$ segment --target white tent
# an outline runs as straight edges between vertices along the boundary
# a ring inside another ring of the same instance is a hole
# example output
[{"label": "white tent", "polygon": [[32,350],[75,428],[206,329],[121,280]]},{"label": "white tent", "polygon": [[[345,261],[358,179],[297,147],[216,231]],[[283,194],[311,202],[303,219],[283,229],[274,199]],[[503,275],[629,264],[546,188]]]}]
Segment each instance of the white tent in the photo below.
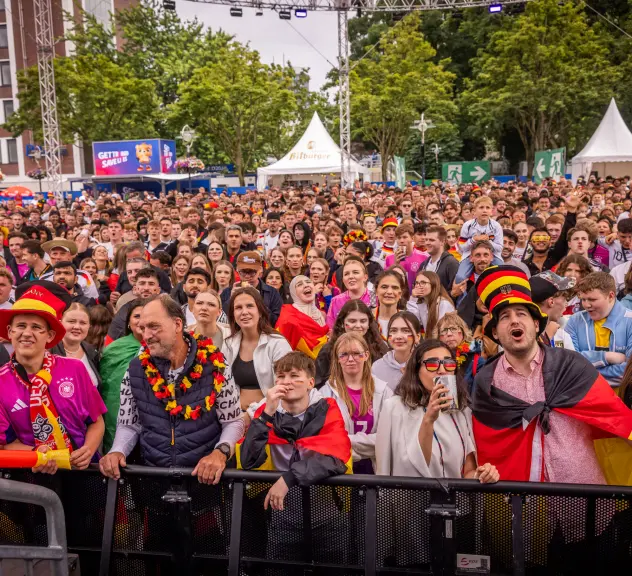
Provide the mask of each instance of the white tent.
[{"label": "white tent", "polygon": [[608,176],[621,177],[632,173],[632,134],[626,125],[613,98],[610,103],[608,109],[599,126],[583,150],[572,159],[572,180],[574,184],[581,175],[587,180],[592,171],[597,171],[600,177]]},{"label": "white tent", "polygon": [[[341,151],[325,128],[317,113],[316,112],[302,137],[292,149],[281,159],[275,163],[257,170],[257,187],[259,191],[264,190],[268,184],[268,177],[276,175],[308,175],[337,173],[341,173]],[[367,169],[351,159],[351,170],[355,179],[360,174],[368,173]]]}]

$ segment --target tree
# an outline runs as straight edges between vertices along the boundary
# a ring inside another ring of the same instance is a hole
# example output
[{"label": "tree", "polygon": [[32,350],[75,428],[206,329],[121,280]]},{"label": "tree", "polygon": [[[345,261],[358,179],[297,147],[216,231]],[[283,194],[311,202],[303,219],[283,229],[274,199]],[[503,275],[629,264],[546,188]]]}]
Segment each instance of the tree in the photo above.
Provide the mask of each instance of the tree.
[{"label": "tree", "polygon": [[540,0],[527,4],[525,13],[518,17],[504,19],[502,29],[492,34],[488,46],[480,51],[473,63],[473,76],[466,81],[466,89],[461,98],[461,104],[468,115],[473,133],[480,136],[499,136],[513,129],[517,131],[524,146],[531,171],[535,150],[558,147],[567,144],[571,149],[593,128],[613,92],[620,73],[608,61],[607,46],[590,26],[580,4],[555,0]]},{"label": "tree", "polygon": [[[159,103],[153,83],[149,80],[138,80],[128,67],[116,64],[103,55],[80,55],[82,56],[55,58],[54,62],[58,113],[61,141],[73,143],[77,137],[88,149],[85,159],[91,158],[90,146],[93,141],[155,137],[155,126],[159,111]],[[18,76],[18,95],[20,106],[3,126],[16,136],[27,130],[33,130],[35,140],[43,141],[38,74],[37,68],[33,67],[20,72]]]},{"label": "tree", "polygon": [[170,106],[170,125],[190,124],[200,135],[213,138],[219,150],[234,162],[242,186],[246,171],[255,167],[257,162],[262,160],[280,131],[286,129],[296,117],[297,103],[292,79],[287,68],[266,65],[261,62],[258,53],[236,42],[232,42],[218,52],[217,61],[196,70],[188,81],[179,85],[177,102]]},{"label": "tree", "polygon": [[351,108],[353,135],[372,143],[378,150],[382,159],[382,178],[386,181],[388,163],[394,156],[403,154],[411,135],[411,125],[423,112],[443,123],[451,123],[457,111],[452,99],[454,74],[445,70],[446,62],[433,63],[436,52],[419,32],[420,15],[412,12],[395,26],[389,29],[383,34],[378,47],[367,57],[351,64],[352,68],[350,75]]}]

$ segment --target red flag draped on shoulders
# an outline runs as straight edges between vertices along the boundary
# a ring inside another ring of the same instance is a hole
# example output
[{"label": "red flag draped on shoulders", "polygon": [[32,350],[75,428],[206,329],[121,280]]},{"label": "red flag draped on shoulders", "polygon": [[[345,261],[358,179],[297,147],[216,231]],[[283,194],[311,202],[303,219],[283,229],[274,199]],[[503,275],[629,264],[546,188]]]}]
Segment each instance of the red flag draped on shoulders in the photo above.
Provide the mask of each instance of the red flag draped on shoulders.
[{"label": "red flag draped on shoulders", "polygon": [[311,358],[316,359],[321,348],[327,341],[327,336],[329,329],[327,325],[321,326],[313,319],[309,316],[298,310],[292,304],[287,304],[282,307],[281,313],[277,322],[276,328],[288,341],[293,350],[302,352]]}]

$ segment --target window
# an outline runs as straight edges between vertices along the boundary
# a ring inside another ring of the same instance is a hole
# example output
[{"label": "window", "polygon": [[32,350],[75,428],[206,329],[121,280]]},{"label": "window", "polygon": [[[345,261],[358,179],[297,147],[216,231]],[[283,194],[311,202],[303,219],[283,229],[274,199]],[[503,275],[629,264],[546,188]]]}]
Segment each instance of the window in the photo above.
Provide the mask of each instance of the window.
[{"label": "window", "polygon": [[0,11],[5,11],[5,0],[0,0]]},{"label": "window", "polygon": [[10,64],[7,60],[0,63],[0,86],[11,86],[11,73]]},{"label": "window", "polygon": [[17,139],[7,139],[8,163],[18,163],[18,156]]},{"label": "window", "polygon": [[0,26],[0,48],[8,48],[7,24],[3,24],[1,25]]},{"label": "window", "polygon": [[3,102],[4,116],[4,121],[6,122],[9,117],[13,114],[14,110],[14,105],[13,100],[4,100]]}]

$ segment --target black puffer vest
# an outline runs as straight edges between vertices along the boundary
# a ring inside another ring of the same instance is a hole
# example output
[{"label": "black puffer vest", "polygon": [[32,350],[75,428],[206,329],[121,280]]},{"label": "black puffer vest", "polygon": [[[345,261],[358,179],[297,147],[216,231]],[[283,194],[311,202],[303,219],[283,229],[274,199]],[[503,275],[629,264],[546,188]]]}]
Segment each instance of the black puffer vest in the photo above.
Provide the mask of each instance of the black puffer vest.
[{"label": "black puffer vest", "polygon": [[[142,431],[140,437],[141,452],[144,463],[151,466],[168,467],[194,467],[201,458],[211,453],[219,440],[221,429],[214,406],[210,412],[202,412],[197,420],[185,420],[183,416],[172,417],[165,409],[165,404],[156,398],[141,365],[140,360],[136,357],[131,362],[129,368],[131,388],[138,410]],[[192,381],[192,386],[185,394],[185,403],[194,408],[200,404],[204,405],[205,397],[213,393],[213,364],[209,362],[203,366],[203,372],[200,379]],[[188,375],[195,361],[197,350],[197,343],[186,333],[184,337],[190,340],[190,349],[182,371],[175,383],[176,395],[179,405],[184,400],[179,385],[184,376]],[[152,361],[166,381],[170,366],[169,360],[152,357]]]}]

